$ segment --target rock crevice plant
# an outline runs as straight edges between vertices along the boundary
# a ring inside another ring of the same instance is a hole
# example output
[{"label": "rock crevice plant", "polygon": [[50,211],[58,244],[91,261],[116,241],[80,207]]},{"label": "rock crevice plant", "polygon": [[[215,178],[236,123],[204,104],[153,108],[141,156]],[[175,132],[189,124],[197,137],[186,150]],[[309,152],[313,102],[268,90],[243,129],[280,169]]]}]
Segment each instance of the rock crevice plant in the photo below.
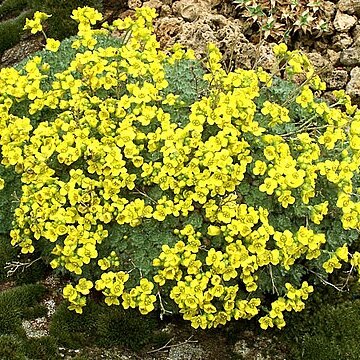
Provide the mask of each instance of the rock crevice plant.
[{"label": "rock crevice plant", "polygon": [[310,1],[300,0],[270,0],[234,0],[233,2],[238,10],[240,17],[245,19],[250,26],[255,25],[262,31],[265,39],[271,36],[276,42],[280,39],[286,39],[298,32],[305,34],[309,33],[318,37],[324,35],[328,35],[332,33],[332,9],[329,2],[321,0]]},{"label": "rock crevice plant", "polygon": [[[63,293],[71,309],[81,314],[88,298],[99,293],[107,305],[137,308],[144,315],[157,308],[164,313],[178,311],[196,328],[216,327],[231,320],[258,318],[261,328],[284,327],[284,312],[302,310],[308,297],[328,274],[341,267],[354,273],[360,266],[358,235],[360,215],[359,188],[360,113],[343,92],[334,92],[338,103],[330,105],[314,96],[325,88],[306,56],[281,44],[274,47],[274,52],[289,78],[302,75],[305,80],[300,86],[259,69],[227,72],[222,68],[220,51],[210,43],[203,64],[196,60],[193,53],[177,44],[167,52],[161,51],[153,33],[154,10],[147,8],[136,9],[136,19],[127,18],[93,31],[92,26],[101,19],[101,13],[87,7],[73,11],[73,17],[79,24],[78,36],[70,41],[72,58],[66,66],[56,58],[57,53],[64,54],[65,43],[50,46],[17,68],[8,68],[0,70],[0,158],[5,181],[1,196],[8,194],[7,174],[16,174],[20,186],[10,234],[12,245],[19,248],[24,256],[38,250],[55,271],[70,274],[72,281],[64,287]],[[40,24],[29,19],[26,26],[31,30]],[[111,39],[114,30],[121,34],[121,39]],[[104,37],[110,39],[107,46],[101,46]],[[38,14],[38,18],[45,20],[46,15]],[[45,62],[52,57],[54,64]]]}]

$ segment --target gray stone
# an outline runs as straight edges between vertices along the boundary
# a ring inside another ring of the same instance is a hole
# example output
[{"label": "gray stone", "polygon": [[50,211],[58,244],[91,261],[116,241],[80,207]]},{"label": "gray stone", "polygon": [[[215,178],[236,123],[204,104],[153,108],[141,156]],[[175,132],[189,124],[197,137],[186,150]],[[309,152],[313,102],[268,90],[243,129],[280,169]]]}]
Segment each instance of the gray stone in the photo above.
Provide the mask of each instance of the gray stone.
[{"label": "gray stone", "polygon": [[162,17],[167,17],[171,15],[172,11],[170,6],[168,5],[162,5],[160,13],[161,18]]},{"label": "gray stone", "polygon": [[348,74],[346,70],[340,69],[335,69],[327,75],[324,79],[329,89],[341,89],[345,87],[347,83],[348,79]]},{"label": "gray stone", "polygon": [[339,61],[340,57],[340,52],[335,51],[331,49],[327,49],[327,56],[329,60],[330,63],[333,67],[337,65]]},{"label": "gray stone", "polygon": [[175,347],[171,347],[169,352],[168,359],[169,360],[202,360],[207,358],[207,357],[204,352],[204,351],[199,345],[190,343],[185,343],[183,344]]},{"label": "gray stone", "polygon": [[142,6],[142,1],[140,0],[128,0],[128,5],[129,9],[133,9],[133,10]]},{"label": "gray stone", "polygon": [[148,1],[147,1],[143,3],[143,7],[148,7],[152,8],[159,9],[161,8],[163,4],[162,3],[160,0],[150,0]]},{"label": "gray stone", "polygon": [[353,46],[359,46],[360,48],[360,24],[359,24],[355,26],[352,32],[353,38]]},{"label": "gray stone", "polygon": [[352,44],[353,43],[353,39],[346,33],[339,33],[333,37],[333,45],[335,49],[339,50],[343,50],[350,47]]},{"label": "gray stone", "polygon": [[349,15],[341,12],[342,11],[337,11],[333,24],[335,29],[340,32],[346,32],[350,30],[356,23],[358,19],[354,16]]},{"label": "gray stone", "polygon": [[337,7],[340,11],[351,15],[355,15],[360,16],[360,0],[340,0],[337,5]]},{"label": "gray stone", "polygon": [[353,47],[343,50],[340,56],[340,63],[347,66],[356,66],[360,65],[360,47]]},{"label": "gray stone", "polygon": [[308,53],[306,54],[309,59],[316,70],[322,69],[325,68],[329,68],[330,65],[329,60],[320,54],[316,52],[311,52],[313,53]]},{"label": "gray stone", "polygon": [[360,67],[356,67],[351,70],[350,75],[350,80],[348,83],[346,87],[346,91],[351,97],[351,98],[355,100],[354,103],[359,103],[360,101]]}]

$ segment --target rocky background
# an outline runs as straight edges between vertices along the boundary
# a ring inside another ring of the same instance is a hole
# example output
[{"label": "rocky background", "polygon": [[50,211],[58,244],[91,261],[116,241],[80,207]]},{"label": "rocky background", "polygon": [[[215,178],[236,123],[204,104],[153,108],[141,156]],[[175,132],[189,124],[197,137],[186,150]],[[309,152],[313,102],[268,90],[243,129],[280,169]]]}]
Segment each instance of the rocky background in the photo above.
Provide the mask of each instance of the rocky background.
[{"label": "rocky background", "polygon": [[[238,67],[249,69],[255,66],[261,66],[269,71],[275,67],[275,59],[270,49],[275,43],[272,37],[259,41],[259,30],[255,26],[251,26],[232,0],[153,0],[147,1],[137,0],[119,1],[109,0],[104,2],[104,10],[105,18],[110,20],[119,17],[123,18],[133,14],[136,7],[147,6],[155,8],[159,15],[155,23],[157,37],[163,49],[177,42],[194,49],[199,58],[205,51],[207,43],[211,42],[216,44],[222,51],[224,58],[224,63],[231,69]],[[345,89],[357,105],[360,101],[360,0],[320,1],[329,23],[329,32],[314,37],[311,33],[295,33],[287,42],[292,49],[300,49],[307,54],[321,76],[327,83],[328,90],[334,90]],[[0,67],[11,65],[35,51],[41,49],[41,38],[24,35],[22,41],[13,48],[6,51],[1,58]]]}]

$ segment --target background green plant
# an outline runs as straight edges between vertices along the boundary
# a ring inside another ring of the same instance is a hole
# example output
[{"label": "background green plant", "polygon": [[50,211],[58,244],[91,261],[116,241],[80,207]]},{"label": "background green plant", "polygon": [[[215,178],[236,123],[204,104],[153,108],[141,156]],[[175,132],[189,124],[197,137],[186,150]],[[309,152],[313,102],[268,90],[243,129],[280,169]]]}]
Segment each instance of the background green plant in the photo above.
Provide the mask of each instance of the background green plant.
[{"label": "background green plant", "polygon": [[[0,56],[6,50],[15,45],[19,42],[23,33],[23,27],[25,23],[25,19],[31,17],[32,11],[28,10],[24,10],[18,15],[13,18],[8,19],[0,22],[0,34],[1,38],[0,49]],[[0,10],[1,12],[1,7]]]},{"label": "background green plant", "polygon": [[70,18],[72,11],[80,6],[89,6],[101,10],[103,7],[102,0],[77,0],[73,1],[61,0],[2,0],[0,3],[0,56],[6,50],[17,44],[24,34],[23,26],[24,27],[26,18],[31,18],[35,11],[41,11],[53,15],[48,20],[46,30],[48,36],[60,40],[67,38],[73,35],[77,32],[77,23]]}]

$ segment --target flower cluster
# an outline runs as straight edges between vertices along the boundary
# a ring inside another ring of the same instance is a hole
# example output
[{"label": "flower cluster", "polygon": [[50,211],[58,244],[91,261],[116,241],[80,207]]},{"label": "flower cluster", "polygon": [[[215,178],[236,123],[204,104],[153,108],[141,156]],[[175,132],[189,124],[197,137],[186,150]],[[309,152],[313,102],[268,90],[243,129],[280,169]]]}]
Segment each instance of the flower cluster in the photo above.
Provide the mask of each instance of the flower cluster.
[{"label": "flower cluster", "polygon": [[[64,287],[64,295],[73,310],[81,312],[91,288],[102,293],[106,304],[137,308],[143,315],[155,309],[156,299],[165,296],[194,327],[208,328],[224,324],[232,319],[249,319],[259,315],[261,328],[285,326],[283,311],[300,311],[311,291],[314,272],[330,273],[344,262],[360,270],[360,256],[347,234],[360,230],[360,203],[358,199],[358,171],[360,163],[360,113],[342,92],[334,92],[338,102],[333,106],[316,98],[314,92],[325,88],[307,58],[298,51],[290,52],[283,43],[273,49],[289,76],[303,75],[305,82],[281,101],[275,96],[278,80],[261,69],[227,72],[222,68],[220,50],[210,43],[204,69],[195,59],[194,53],[177,45],[167,53],[160,50],[151,23],[156,14],[152,8],[137,9],[137,19],[118,20],[98,31],[91,28],[102,16],[90,7],[73,11],[73,18],[79,22],[79,35],[71,44],[78,52],[65,70],[49,75],[51,65],[44,62],[41,56],[32,57],[21,69],[7,68],[0,70],[0,138],[1,164],[21,177],[22,189],[11,232],[11,243],[27,255],[44,243],[50,248],[50,265],[55,269],[66,269],[78,283]],[[126,249],[131,241],[131,231],[145,231],[159,223],[163,226],[162,243],[149,242],[146,246],[161,249],[155,259],[139,258],[139,268],[152,265],[137,279]],[[187,63],[196,76],[195,65],[203,71],[194,86],[206,85],[194,98],[169,82],[169,73],[179,69]],[[116,30],[121,36],[121,45],[104,47],[98,46],[97,34],[109,36]],[[287,273],[295,274],[293,284],[284,279]],[[265,295],[272,291],[271,304]],[[130,229],[126,235],[117,229]]]},{"label": "flower cluster", "polygon": [[69,309],[75,311],[80,314],[83,312],[83,308],[86,304],[86,297],[83,295],[87,295],[90,293],[90,289],[93,287],[93,283],[85,278],[80,278],[78,283],[75,287],[71,284],[66,285],[63,290],[63,294],[64,298],[68,300],[70,303]]},{"label": "flower cluster", "polygon": [[33,19],[26,19],[26,23],[24,27],[24,30],[30,30],[32,34],[37,34],[35,33],[42,32],[46,38],[46,42],[45,49],[49,51],[56,52],[58,51],[60,45],[60,41],[52,38],[47,38],[43,30],[42,22],[52,16],[42,12],[36,11]]},{"label": "flower cluster", "polygon": [[24,30],[30,30],[32,34],[35,34],[43,31],[42,22],[51,16],[45,13],[38,11],[37,10],[34,14],[34,15],[33,19],[26,19],[26,23],[24,27]]},{"label": "flower cluster", "polygon": [[259,319],[260,327],[265,330],[269,327],[275,327],[281,328],[285,326],[284,315],[283,316],[284,311],[291,311],[293,310],[298,312],[304,309],[305,304],[302,300],[308,299],[309,294],[313,292],[314,288],[305,281],[302,284],[300,289],[294,288],[290,283],[286,283],[285,286],[287,290],[285,297],[279,297],[278,299],[271,303],[271,309],[268,314],[269,315],[264,316]]}]

